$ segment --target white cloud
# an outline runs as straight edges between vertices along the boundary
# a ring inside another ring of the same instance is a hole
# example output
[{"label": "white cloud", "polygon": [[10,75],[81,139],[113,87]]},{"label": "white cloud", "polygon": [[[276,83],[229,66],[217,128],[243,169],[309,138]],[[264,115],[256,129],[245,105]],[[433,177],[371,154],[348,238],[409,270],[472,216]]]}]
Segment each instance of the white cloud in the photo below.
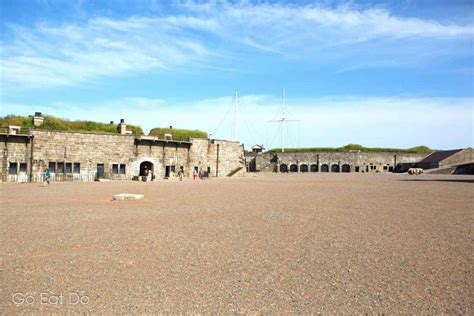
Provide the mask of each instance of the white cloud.
[{"label": "white cloud", "polygon": [[[360,97],[327,97],[315,99],[288,100],[289,118],[301,121],[287,124],[287,147],[341,146],[350,143],[358,143],[366,146],[395,147],[411,147],[419,145],[427,145],[433,148],[445,149],[470,146],[474,146],[473,121],[473,98],[382,98]],[[142,98],[128,98],[84,105],[78,104],[45,104],[36,106],[17,104],[7,104],[0,112],[0,116],[12,113],[26,115],[39,111],[57,116],[71,119],[96,120],[104,122],[117,121],[124,117],[130,124],[140,125],[146,132],[153,127],[162,127],[171,125],[179,128],[200,129],[212,133],[214,138],[230,139],[232,135],[233,107],[232,96],[181,103],[173,103],[167,100]],[[239,104],[237,132],[239,140],[249,147],[256,143],[261,143],[270,148],[280,146],[279,124],[267,122],[277,118],[282,105],[280,98],[263,95],[246,95],[239,98]],[[91,114],[92,107],[95,111]]]},{"label": "white cloud", "polygon": [[213,3],[197,4],[192,1],[179,5],[175,13],[164,16],[146,17],[134,16],[124,19],[115,19],[104,17],[92,18],[83,23],[51,24],[38,24],[34,29],[9,24],[9,36],[2,39],[1,68],[1,85],[9,87],[45,87],[69,85],[92,81],[104,77],[158,71],[173,71],[194,66],[207,68],[220,67],[234,68],[234,59],[245,53],[247,60],[254,54],[274,54],[324,65],[331,64],[344,71],[367,67],[407,65],[414,66],[441,58],[448,59],[471,56],[474,25],[445,24],[432,20],[396,16],[383,9],[359,9],[348,5],[335,8],[315,5],[300,6],[278,4],[226,3]]},{"label": "white cloud", "polygon": [[194,62],[208,55],[207,49],[197,40],[189,36],[184,32],[176,32],[167,28],[170,24],[165,19],[133,18],[125,20],[116,20],[101,18],[89,20],[86,25],[63,25],[55,27],[40,25],[34,31],[16,26],[12,27],[15,37],[14,42],[7,44],[0,65],[2,73],[2,85],[13,86],[19,84],[33,87],[71,85],[94,80],[101,77],[170,69],[177,66]]}]

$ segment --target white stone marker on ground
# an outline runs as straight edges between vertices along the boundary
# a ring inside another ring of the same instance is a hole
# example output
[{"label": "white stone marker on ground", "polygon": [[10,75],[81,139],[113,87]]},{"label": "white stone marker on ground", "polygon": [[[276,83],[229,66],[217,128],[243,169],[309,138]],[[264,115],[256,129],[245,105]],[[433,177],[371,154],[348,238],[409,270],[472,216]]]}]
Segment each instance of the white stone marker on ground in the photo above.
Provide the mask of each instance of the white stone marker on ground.
[{"label": "white stone marker on ground", "polygon": [[142,194],[136,194],[124,193],[120,193],[122,194],[117,194],[113,196],[113,200],[138,200],[144,198],[144,195]]}]

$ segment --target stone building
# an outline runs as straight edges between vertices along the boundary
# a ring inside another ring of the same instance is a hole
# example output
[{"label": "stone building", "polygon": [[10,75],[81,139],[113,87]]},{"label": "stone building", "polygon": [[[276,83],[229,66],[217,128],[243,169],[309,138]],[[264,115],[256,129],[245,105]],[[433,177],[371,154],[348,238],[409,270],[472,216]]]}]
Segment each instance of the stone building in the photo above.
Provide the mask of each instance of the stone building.
[{"label": "stone building", "polygon": [[[42,176],[45,168],[49,168],[52,181],[93,181],[101,178],[105,179],[118,180],[144,179],[146,175],[154,175],[146,178],[162,179],[176,177],[178,170],[182,166],[185,172],[185,176],[191,176],[194,169],[203,171],[206,176],[219,177],[245,172],[244,155],[243,146],[238,142],[223,140],[191,138],[186,141],[178,141],[168,138],[164,139],[151,136],[136,136],[127,131],[125,121],[119,124],[117,134],[103,133],[49,131],[32,128],[24,134],[16,128],[11,134],[9,130],[0,134],[0,147],[2,152],[0,164],[0,179],[4,182],[33,182],[42,181]],[[39,121],[36,116],[34,120]]]},{"label": "stone building", "polygon": [[474,174],[474,150],[471,148],[467,148],[463,149],[459,149],[442,151],[436,151],[431,154],[419,162],[416,166],[425,170],[429,170],[430,173],[461,174]]},{"label": "stone building", "polygon": [[362,152],[358,151],[344,152],[299,152],[295,153],[289,152],[280,153],[264,152],[266,153],[251,151],[253,152],[246,153],[247,171],[268,172],[360,172],[366,173],[371,172],[393,172],[396,166],[402,163],[411,163],[415,164],[427,156],[426,154],[399,153],[387,152]]}]

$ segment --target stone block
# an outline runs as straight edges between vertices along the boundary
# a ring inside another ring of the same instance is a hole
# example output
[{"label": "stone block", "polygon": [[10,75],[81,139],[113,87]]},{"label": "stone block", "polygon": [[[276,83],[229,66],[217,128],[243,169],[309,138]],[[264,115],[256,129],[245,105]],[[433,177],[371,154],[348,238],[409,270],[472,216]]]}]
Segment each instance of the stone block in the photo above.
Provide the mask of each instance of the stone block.
[{"label": "stone block", "polygon": [[121,194],[117,194],[113,196],[113,200],[136,200],[143,199],[145,195],[141,194],[140,194],[122,193]]}]

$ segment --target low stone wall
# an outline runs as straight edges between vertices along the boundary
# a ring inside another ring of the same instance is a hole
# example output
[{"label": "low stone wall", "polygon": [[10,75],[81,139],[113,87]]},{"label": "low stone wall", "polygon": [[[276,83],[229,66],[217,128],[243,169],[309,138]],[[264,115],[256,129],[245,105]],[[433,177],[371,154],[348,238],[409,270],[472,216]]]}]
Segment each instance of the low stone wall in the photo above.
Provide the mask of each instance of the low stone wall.
[{"label": "low stone wall", "polygon": [[443,166],[456,164],[468,162],[473,162],[474,160],[474,149],[470,148],[466,148],[448,158],[444,160],[440,163],[440,167]]}]

